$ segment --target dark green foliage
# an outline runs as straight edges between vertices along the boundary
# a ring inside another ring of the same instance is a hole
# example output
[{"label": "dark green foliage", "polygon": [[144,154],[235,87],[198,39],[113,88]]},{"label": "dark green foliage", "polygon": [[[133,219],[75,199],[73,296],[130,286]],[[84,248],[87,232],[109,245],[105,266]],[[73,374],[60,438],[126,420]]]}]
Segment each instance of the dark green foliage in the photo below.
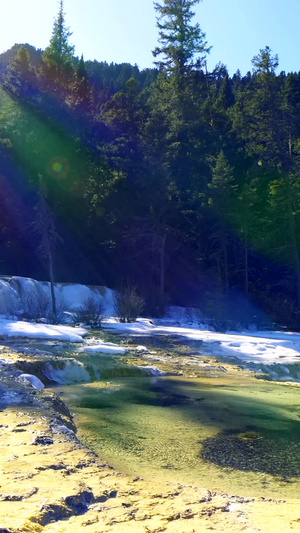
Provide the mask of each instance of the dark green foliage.
[{"label": "dark green foliage", "polygon": [[[155,6],[158,19],[159,45],[154,52],[159,68],[140,71],[136,65],[107,63],[74,58],[61,0],[50,43],[43,54],[28,45],[16,45],[0,57],[0,75],[5,90],[0,90],[0,143],[2,195],[0,201],[0,271],[45,278],[44,259],[33,254],[42,238],[49,262],[49,250],[54,251],[54,232],[62,234],[64,246],[57,244],[55,257],[56,279],[119,286],[124,279],[130,280],[145,300],[147,312],[162,314],[167,303],[205,307],[210,300],[218,309],[214,316],[223,328],[234,318],[227,304],[233,289],[262,305],[278,322],[296,325],[300,301],[300,186],[300,73],[276,74],[278,59],[267,46],[253,58],[253,72],[243,77],[238,71],[231,79],[224,65],[218,64],[212,72],[206,71],[205,56],[209,51],[203,31],[193,21],[193,8],[199,0],[165,0]],[[126,306],[119,314],[122,320],[131,319],[142,311],[142,301],[135,290],[126,289],[119,303]],[[31,234],[40,180],[48,187],[47,203],[39,201],[38,235]],[[244,306],[245,323],[249,308]]]},{"label": "dark green foliage", "polygon": [[36,90],[37,76],[35,68],[31,64],[29,53],[26,48],[23,46],[18,49],[18,51],[16,55],[9,64],[3,85],[4,89],[13,95],[25,99],[32,98]]},{"label": "dark green foliage", "polygon": [[157,24],[159,31],[159,39],[160,47],[156,47],[152,54],[156,57],[162,54],[165,58],[156,62],[160,68],[165,68],[169,71],[175,73],[178,77],[182,77],[193,64],[195,55],[203,54],[196,59],[199,66],[204,58],[206,53],[210,50],[205,39],[205,34],[201,29],[198,23],[192,25],[191,23],[194,13],[191,8],[199,3],[200,0],[164,0],[163,4],[154,3],[155,10],[158,14],[157,20]]},{"label": "dark green foliage", "polygon": [[213,255],[213,260],[221,290],[227,293],[229,288],[229,257],[230,221],[232,209],[231,206],[234,200],[236,185],[234,185],[233,170],[229,165],[222,150],[218,155],[212,168],[212,181],[208,185],[210,192],[209,205],[215,210],[215,222],[211,236],[212,242],[211,248]]},{"label": "dark green foliage", "polygon": [[10,49],[0,55],[0,81],[3,82],[5,76],[7,71],[7,67],[16,56],[18,52],[21,47],[25,48],[28,53],[30,57],[30,62],[33,67],[37,70],[40,68],[42,60],[42,50],[38,49],[38,50],[34,47],[26,43],[27,44],[17,44],[13,45]]},{"label": "dark green foliage", "polygon": [[69,39],[72,34],[65,24],[65,18],[63,0],[60,0],[59,5],[59,10],[58,15],[54,22],[51,40],[49,45],[44,51],[42,59],[42,72],[47,84],[51,84],[52,89],[55,90],[57,85],[60,87],[67,84],[73,72],[73,58],[74,46],[69,44]]}]

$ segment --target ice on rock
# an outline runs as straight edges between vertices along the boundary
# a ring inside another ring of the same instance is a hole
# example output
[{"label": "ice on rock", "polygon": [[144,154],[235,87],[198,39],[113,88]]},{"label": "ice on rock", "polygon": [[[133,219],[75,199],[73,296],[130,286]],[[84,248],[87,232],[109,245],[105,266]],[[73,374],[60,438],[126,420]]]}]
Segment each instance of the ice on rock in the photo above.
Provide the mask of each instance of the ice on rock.
[{"label": "ice on rock", "polygon": [[34,375],[30,374],[21,374],[19,377],[21,380],[29,382],[32,386],[34,388],[39,390],[43,390],[44,389],[44,385],[41,380]]},{"label": "ice on rock", "polygon": [[82,363],[74,359],[64,361],[63,366],[56,366],[49,362],[46,363],[43,372],[44,375],[50,380],[60,384],[67,384],[79,382],[90,382],[91,380],[90,375]]},{"label": "ice on rock", "polygon": [[146,374],[154,376],[165,375],[166,373],[166,372],[159,370],[156,366],[152,366],[148,365],[149,366],[138,366],[137,368],[141,369],[141,370],[145,371]]},{"label": "ice on rock", "polygon": [[82,350],[79,351],[82,351],[86,353],[96,353],[117,354],[123,354],[125,353],[127,349],[116,344],[110,343],[98,343],[98,344],[86,346],[80,349]]}]

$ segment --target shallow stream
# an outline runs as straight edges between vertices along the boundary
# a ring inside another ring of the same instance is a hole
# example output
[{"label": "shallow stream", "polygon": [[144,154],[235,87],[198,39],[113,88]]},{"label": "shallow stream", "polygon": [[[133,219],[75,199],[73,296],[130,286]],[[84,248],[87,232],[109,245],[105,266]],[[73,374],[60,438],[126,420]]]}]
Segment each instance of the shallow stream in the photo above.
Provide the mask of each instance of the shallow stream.
[{"label": "shallow stream", "polygon": [[[106,377],[97,382],[55,387],[55,391],[68,405],[75,417],[79,438],[116,469],[128,474],[155,481],[159,480],[206,487],[210,489],[243,496],[274,498],[300,498],[300,391],[298,385],[279,384],[256,379],[251,373],[234,368],[225,371],[206,374],[194,367],[186,373],[186,360],[178,363],[178,353],[171,353],[169,345],[168,364],[162,362],[163,369],[171,368],[173,358],[176,363],[173,374],[158,377],[124,374],[124,363],[120,365],[122,377],[118,374],[118,357],[113,358],[113,377],[107,377],[107,358],[105,358]],[[189,347],[185,346],[184,355],[188,355]],[[125,361],[130,364],[130,355]]]}]

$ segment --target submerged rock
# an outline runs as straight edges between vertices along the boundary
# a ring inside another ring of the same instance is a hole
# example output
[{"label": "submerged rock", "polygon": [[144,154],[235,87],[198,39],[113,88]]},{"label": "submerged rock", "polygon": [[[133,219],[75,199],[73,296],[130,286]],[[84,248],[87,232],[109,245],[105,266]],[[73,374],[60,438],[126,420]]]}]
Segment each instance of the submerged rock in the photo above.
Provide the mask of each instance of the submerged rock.
[{"label": "submerged rock", "polygon": [[245,428],[244,432],[234,430],[224,431],[211,438],[204,440],[202,444],[201,456],[205,461],[210,462],[222,467],[226,467],[248,472],[260,472],[276,476],[280,476],[285,479],[300,477],[300,444],[297,442],[292,442],[276,434],[272,435],[265,434]]}]

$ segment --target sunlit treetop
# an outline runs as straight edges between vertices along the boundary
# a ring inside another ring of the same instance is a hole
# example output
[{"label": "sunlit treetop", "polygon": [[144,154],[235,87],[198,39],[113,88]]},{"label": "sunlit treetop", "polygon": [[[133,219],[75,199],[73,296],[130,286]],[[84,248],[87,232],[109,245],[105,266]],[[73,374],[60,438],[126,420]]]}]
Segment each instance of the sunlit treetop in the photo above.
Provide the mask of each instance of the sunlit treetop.
[{"label": "sunlit treetop", "polygon": [[43,56],[43,61],[44,65],[51,73],[53,78],[60,82],[62,77],[73,70],[73,62],[74,46],[69,44],[69,39],[72,34],[69,29],[65,24],[65,15],[64,11],[63,0],[60,0],[59,5],[59,10],[58,15],[54,22],[52,36],[49,45],[45,50]]},{"label": "sunlit treetop", "polygon": [[[157,19],[157,26],[159,30],[159,36],[158,40],[161,46],[156,48],[153,52],[154,58],[162,54],[164,58],[155,62],[160,68],[165,68],[169,71],[182,75],[190,68],[202,62],[211,48],[207,46],[205,39],[206,35],[201,29],[198,23],[193,25],[191,22],[195,14],[192,10],[192,7],[198,4],[201,0],[164,0],[164,4],[154,3],[155,10],[158,14]],[[194,61],[195,55],[198,59]]]},{"label": "sunlit treetop", "polygon": [[260,53],[258,55],[254,56],[251,62],[253,66],[253,73],[270,73],[274,74],[276,69],[279,64],[278,55],[271,56],[272,51],[268,45],[265,49],[260,49]]}]

